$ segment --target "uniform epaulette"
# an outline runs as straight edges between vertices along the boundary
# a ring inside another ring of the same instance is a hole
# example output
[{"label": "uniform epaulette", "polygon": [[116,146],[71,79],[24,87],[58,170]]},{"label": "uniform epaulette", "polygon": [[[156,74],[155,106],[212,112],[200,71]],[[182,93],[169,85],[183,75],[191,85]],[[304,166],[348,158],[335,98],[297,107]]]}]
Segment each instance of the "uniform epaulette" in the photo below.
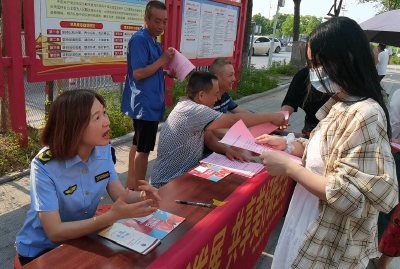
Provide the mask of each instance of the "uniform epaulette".
[{"label": "uniform epaulette", "polygon": [[37,159],[44,165],[53,159],[52,155],[51,154],[50,150],[47,150],[43,152],[36,157],[36,159]]}]

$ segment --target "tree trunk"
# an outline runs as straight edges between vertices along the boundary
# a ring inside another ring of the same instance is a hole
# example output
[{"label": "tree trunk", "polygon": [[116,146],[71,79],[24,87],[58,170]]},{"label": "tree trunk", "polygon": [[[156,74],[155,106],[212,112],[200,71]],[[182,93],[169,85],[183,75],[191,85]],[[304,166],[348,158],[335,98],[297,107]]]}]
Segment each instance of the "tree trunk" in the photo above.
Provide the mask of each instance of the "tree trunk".
[{"label": "tree trunk", "polygon": [[248,66],[248,53],[250,48],[250,44],[251,26],[252,16],[253,0],[248,0],[247,7],[246,21],[245,28],[243,43],[243,50],[242,55],[241,68],[247,68]]},{"label": "tree trunk", "polygon": [[293,41],[297,41],[299,40],[300,24],[300,6],[301,0],[293,0],[294,4],[294,17],[293,34]]}]

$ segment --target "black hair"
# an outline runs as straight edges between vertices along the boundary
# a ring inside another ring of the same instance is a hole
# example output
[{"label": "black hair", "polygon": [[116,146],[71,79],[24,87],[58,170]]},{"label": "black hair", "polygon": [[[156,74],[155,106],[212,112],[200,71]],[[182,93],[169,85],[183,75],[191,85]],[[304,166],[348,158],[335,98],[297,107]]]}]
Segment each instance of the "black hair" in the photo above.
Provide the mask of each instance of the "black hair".
[{"label": "black hair", "polygon": [[220,73],[222,68],[226,65],[232,65],[232,62],[228,59],[224,57],[219,57],[215,59],[211,65],[209,70],[212,74],[216,74]]},{"label": "black hair", "polygon": [[167,10],[167,9],[166,5],[162,2],[158,1],[151,1],[146,5],[145,12],[145,16],[148,18],[150,18],[152,14],[151,13],[152,8],[154,8],[162,10]]},{"label": "black hair", "polygon": [[212,90],[213,86],[213,80],[217,80],[218,82],[218,78],[213,74],[209,72],[199,71],[197,71],[192,74],[186,87],[186,95],[189,99],[193,100],[197,94],[201,91],[208,93]]},{"label": "black hair", "polygon": [[382,51],[384,51],[386,47],[386,45],[381,43],[379,43],[378,46]]},{"label": "black hair", "polygon": [[[369,43],[363,30],[354,20],[346,17],[334,17],[318,26],[308,37],[307,48],[311,48],[311,60],[307,58],[308,66],[311,68],[319,65],[323,66],[323,71],[329,76],[330,80],[337,84],[341,88],[350,96],[360,97],[360,101],[370,98],[376,101],[382,108],[386,116],[388,137],[391,138],[391,129],[388,109],[384,103],[383,94],[381,94],[386,92],[381,87],[373,57],[371,53]],[[316,70],[320,81],[327,93],[333,96],[332,90],[331,92],[321,78],[321,74]],[[340,98],[334,95],[334,98],[338,99]]]}]

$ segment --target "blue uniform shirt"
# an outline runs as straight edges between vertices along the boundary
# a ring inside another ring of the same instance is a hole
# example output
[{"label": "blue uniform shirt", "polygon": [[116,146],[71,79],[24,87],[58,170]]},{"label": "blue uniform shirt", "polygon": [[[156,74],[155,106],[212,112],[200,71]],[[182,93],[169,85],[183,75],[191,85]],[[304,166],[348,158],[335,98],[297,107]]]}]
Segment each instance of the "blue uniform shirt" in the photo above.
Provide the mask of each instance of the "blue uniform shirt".
[{"label": "blue uniform shirt", "polygon": [[58,246],[50,241],[45,232],[39,217],[38,212],[59,210],[61,221],[66,222],[88,219],[94,216],[99,202],[106,189],[108,183],[114,181],[118,178],[112,161],[110,145],[102,147],[95,147],[86,164],[81,160],[79,156],[76,156],[71,159],[63,161],[52,159],[47,148],[42,149],[32,162],[31,166],[30,181],[31,207],[27,214],[27,218],[21,230],[16,238],[16,246],[19,254],[26,257],[33,257],[38,255],[45,250],[54,248]]},{"label": "blue uniform shirt", "polygon": [[137,81],[133,76],[133,71],[135,70],[144,68],[158,60],[163,54],[160,43],[153,40],[147,29],[143,27],[132,36],[129,42],[127,57],[128,69],[121,107],[121,112],[126,114],[130,117],[134,119],[150,121],[160,121],[165,113],[165,100],[164,102],[165,86],[164,74],[162,68],[158,69],[154,74],[146,78]]},{"label": "blue uniform shirt", "polygon": [[217,101],[214,105],[214,110],[221,112],[225,114],[229,111],[233,110],[234,109],[239,106],[233,101],[233,100],[231,96],[227,93],[224,93],[221,97],[221,99]]}]

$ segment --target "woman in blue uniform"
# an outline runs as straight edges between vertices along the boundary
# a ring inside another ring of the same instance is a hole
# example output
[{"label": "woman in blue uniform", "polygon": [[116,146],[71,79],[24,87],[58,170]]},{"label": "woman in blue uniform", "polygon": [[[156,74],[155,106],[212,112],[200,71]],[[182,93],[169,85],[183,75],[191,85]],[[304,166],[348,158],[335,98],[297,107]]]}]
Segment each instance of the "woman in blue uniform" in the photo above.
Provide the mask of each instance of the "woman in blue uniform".
[{"label": "woman in blue uniform", "polygon": [[[55,100],[51,107],[46,125],[41,134],[41,143],[44,147],[32,161],[30,179],[31,207],[27,214],[27,219],[16,238],[16,246],[22,266],[48,251],[53,249],[65,241],[86,235],[109,225],[120,219],[136,217],[143,217],[155,212],[160,198],[156,189],[150,186],[147,182],[141,181],[140,192],[130,191],[124,188],[119,180],[112,161],[110,145],[109,128],[110,123],[106,113],[104,99],[95,92],[88,90],[74,90],[63,93]],[[99,202],[106,189],[114,204],[108,212],[100,216],[94,216]],[[144,197],[151,198],[143,201]]]}]

